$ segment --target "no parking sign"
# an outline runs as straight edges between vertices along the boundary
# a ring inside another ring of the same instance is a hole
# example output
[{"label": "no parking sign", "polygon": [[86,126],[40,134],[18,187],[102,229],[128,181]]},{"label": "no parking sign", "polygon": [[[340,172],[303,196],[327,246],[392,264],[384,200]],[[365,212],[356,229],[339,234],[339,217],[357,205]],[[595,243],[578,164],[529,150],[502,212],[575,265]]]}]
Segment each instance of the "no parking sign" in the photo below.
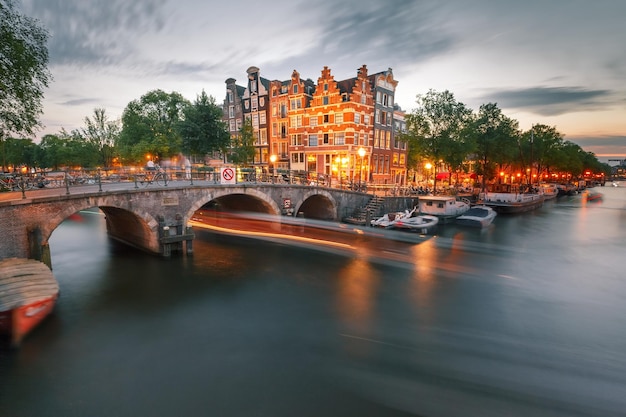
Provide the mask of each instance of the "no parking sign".
[{"label": "no parking sign", "polygon": [[220,183],[223,184],[234,184],[236,183],[235,170],[232,168],[228,167],[224,167],[220,169],[221,178]]}]

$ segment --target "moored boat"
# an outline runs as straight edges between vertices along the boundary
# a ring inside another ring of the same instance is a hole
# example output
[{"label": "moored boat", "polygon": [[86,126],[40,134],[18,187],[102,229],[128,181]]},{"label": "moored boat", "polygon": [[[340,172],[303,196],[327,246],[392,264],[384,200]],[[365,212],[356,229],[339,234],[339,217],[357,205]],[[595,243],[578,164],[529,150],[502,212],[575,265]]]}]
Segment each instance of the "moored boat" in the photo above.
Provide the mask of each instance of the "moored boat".
[{"label": "moored boat", "polygon": [[0,259],[0,338],[7,340],[12,347],[17,347],[28,333],[34,328],[47,316],[52,312],[59,293],[59,286],[48,266],[38,260],[18,258]]},{"label": "moored boat", "polygon": [[399,229],[418,232],[423,234],[427,234],[431,232],[436,227],[439,222],[439,218],[437,216],[420,214],[416,211],[414,211],[408,216],[400,219],[394,222],[392,227],[395,229]]},{"label": "moored boat", "polygon": [[540,183],[539,185],[539,189],[543,192],[544,198],[544,200],[550,200],[557,197],[559,193],[559,189],[557,185],[558,184],[550,183]]},{"label": "moored boat", "polygon": [[525,212],[537,209],[543,205],[544,199],[543,193],[537,192],[531,189],[523,192],[517,185],[503,184],[498,184],[493,191],[482,193],[479,197],[479,203],[489,206],[499,213],[506,214],[511,214]]},{"label": "moored boat", "polygon": [[497,212],[492,208],[488,206],[484,205],[477,205],[472,207],[462,215],[456,218],[456,224],[464,226],[469,226],[482,228],[487,227],[492,224],[493,221],[497,215]]},{"label": "moored boat", "polygon": [[470,209],[470,202],[466,199],[458,199],[453,196],[436,196],[428,195],[426,196],[419,196],[418,201],[419,213],[425,215],[435,216],[439,219],[439,223],[443,224],[452,222],[456,218]]},{"label": "moored boat", "polygon": [[413,210],[409,211],[409,210],[395,212],[385,213],[382,217],[375,219],[371,220],[370,225],[374,227],[387,228],[392,228],[395,222],[410,215],[415,211],[415,207]]}]

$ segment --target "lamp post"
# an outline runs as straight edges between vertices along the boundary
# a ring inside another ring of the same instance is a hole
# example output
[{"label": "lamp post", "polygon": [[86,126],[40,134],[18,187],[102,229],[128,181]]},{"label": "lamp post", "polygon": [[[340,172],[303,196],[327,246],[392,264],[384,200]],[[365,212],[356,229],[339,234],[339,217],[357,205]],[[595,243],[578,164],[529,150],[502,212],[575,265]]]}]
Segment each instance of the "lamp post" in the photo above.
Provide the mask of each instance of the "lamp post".
[{"label": "lamp post", "polygon": [[359,186],[360,186],[362,182],[363,164],[364,157],[366,152],[364,148],[360,147],[359,147],[357,152],[360,158],[360,162],[359,179]]},{"label": "lamp post", "polygon": [[274,154],[273,153],[270,157],[270,161],[272,166],[272,183],[274,183],[276,178],[276,168],[275,164],[277,159],[277,156]]},{"label": "lamp post", "polygon": [[432,168],[432,164],[429,162],[427,162],[424,166],[427,171],[426,170],[427,189],[429,186],[430,176],[430,172]]}]

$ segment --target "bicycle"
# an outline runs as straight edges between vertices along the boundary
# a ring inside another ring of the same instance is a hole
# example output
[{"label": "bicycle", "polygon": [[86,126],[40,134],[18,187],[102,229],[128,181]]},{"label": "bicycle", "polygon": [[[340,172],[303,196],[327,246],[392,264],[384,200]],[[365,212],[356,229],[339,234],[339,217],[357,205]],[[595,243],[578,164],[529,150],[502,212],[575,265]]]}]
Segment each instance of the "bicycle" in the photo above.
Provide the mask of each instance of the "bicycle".
[{"label": "bicycle", "polygon": [[157,164],[154,172],[150,177],[147,172],[143,174],[143,178],[139,182],[146,187],[155,182],[159,186],[168,185],[166,184],[170,181],[169,177],[165,171],[161,169]]}]

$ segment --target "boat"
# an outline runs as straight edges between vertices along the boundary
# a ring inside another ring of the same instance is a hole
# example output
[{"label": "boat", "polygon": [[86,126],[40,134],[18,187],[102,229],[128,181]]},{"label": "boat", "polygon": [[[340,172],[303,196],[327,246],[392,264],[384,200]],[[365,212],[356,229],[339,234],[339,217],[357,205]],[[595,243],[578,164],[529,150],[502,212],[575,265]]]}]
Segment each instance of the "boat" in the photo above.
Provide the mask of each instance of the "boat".
[{"label": "boat", "polygon": [[582,195],[583,201],[590,202],[598,202],[603,200],[603,194],[599,192],[587,189],[582,192]]},{"label": "boat", "polygon": [[9,258],[0,261],[0,338],[9,342],[10,347],[18,347],[26,335],[32,330],[47,316],[52,312],[59,293],[59,286],[50,269],[47,265],[37,260],[20,258]]},{"label": "boat", "polygon": [[426,196],[420,196],[418,199],[419,214],[426,215],[436,216],[442,224],[453,222],[458,216],[466,212],[470,209],[470,201],[464,198],[458,199],[453,196],[437,196],[430,195]]},{"label": "boat", "polygon": [[381,217],[371,220],[370,224],[374,227],[387,228],[392,228],[395,222],[403,218],[410,216],[415,211],[415,207],[413,210],[409,211],[409,210],[393,212],[386,213]]},{"label": "boat", "polygon": [[456,218],[456,224],[464,226],[468,226],[484,228],[492,224],[493,221],[497,215],[497,212],[492,208],[488,206],[484,205],[476,205],[471,207],[468,211],[461,215]]},{"label": "boat", "polygon": [[415,210],[410,213],[410,215],[399,219],[394,222],[392,226],[394,229],[398,229],[418,232],[424,234],[428,234],[436,227],[439,222],[439,217],[432,215],[424,215]]},{"label": "boat", "polygon": [[553,199],[557,197],[559,193],[559,188],[557,184],[551,183],[540,183],[539,186],[540,191],[543,192],[544,198],[545,201]]},{"label": "boat", "polygon": [[489,206],[499,213],[506,214],[511,214],[525,212],[534,210],[542,206],[544,201],[544,195],[540,192],[532,187],[524,186],[524,188],[513,184],[497,184],[493,186],[493,191],[483,192],[479,197],[479,203]]}]

